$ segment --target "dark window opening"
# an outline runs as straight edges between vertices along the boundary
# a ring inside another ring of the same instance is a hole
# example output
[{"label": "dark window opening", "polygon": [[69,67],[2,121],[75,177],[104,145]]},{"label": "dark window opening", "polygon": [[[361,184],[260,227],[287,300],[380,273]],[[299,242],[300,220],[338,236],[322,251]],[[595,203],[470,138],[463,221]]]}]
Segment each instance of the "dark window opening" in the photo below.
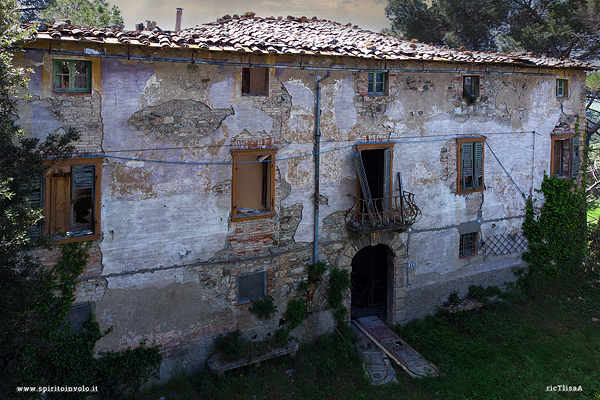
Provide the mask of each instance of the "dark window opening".
[{"label": "dark window opening", "polygon": [[478,253],[478,232],[473,232],[460,235],[459,258],[466,258],[476,256]]},{"label": "dark window opening", "polygon": [[237,278],[237,304],[244,304],[252,301],[261,299],[266,296],[267,280],[267,276],[266,271],[260,271],[260,272],[239,276]]},{"label": "dark window opening", "polygon": [[[377,149],[373,150],[365,150],[361,151],[361,156],[371,198],[375,199],[389,196],[389,173],[386,178],[385,163],[385,153],[389,149]],[[361,198],[365,198],[364,194],[361,190]]]},{"label": "dark window opening", "polygon": [[480,94],[480,85],[479,76],[463,76],[463,97],[467,99],[476,99]]},{"label": "dark window opening", "polygon": [[92,303],[88,303],[70,307],[69,311],[64,320],[70,325],[72,335],[73,334],[80,335],[85,333],[89,331],[85,328],[85,322],[89,321],[91,315],[92,309]]},{"label": "dark window opening", "polygon": [[268,75],[269,73],[269,69],[260,67],[258,68],[242,68],[242,95],[254,95],[267,96],[269,92],[269,79]]}]

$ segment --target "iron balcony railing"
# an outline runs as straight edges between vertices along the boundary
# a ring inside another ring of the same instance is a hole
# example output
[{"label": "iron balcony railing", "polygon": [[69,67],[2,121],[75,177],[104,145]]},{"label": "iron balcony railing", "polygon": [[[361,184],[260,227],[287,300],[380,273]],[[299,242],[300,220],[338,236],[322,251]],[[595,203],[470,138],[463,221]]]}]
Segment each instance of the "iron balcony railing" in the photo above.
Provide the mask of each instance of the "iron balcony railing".
[{"label": "iron balcony railing", "polygon": [[346,224],[348,229],[363,234],[371,233],[375,231],[398,230],[403,230],[416,222],[421,217],[421,211],[415,203],[413,193],[406,192],[401,196],[392,196],[384,198],[370,199],[354,198],[354,203],[351,209],[346,212]]}]

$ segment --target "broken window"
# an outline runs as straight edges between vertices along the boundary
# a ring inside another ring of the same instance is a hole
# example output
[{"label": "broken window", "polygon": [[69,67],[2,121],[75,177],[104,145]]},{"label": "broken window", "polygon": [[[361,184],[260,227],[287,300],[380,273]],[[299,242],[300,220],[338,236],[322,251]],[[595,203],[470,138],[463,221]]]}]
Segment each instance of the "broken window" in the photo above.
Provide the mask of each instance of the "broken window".
[{"label": "broken window", "polygon": [[233,156],[232,189],[232,217],[238,219],[247,218],[245,219],[259,218],[271,216],[274,212],[275,158],[277,149],[259,149],[255,150],[236,150],[232,151]]},{"label": "broken window", "polygon": [[269,92],[269,75],[269,68],[260,67],[256,68],[242,68],[242,95],[254,95],[267,96]]},{"label": "broken window", "polygon": [[480,85],[479,76],[463,76],[463,98],[475,100],[480,94]]},{"label": "broken window", "polygon": [[551,177],[572,178],[576,178],[578,174],[580,165],[579,142],[579,137],[571,134],[552,135],[552,158],[550,172]]},{"label": "broken window", "polygon": [[64,236],[68,239],[80,237],[89,240],[91,235],[100,234],[99,214],[100,210],[100,188],[101,158],[93,158],[89,159],[77,159],[54,163],[46,174],[45,179],[38,182],[29,182],[20,186],[32,205],[36,204],[43,205],[44,215],[43,234]]},{"label": "broken window", "polygon": [[236,280],[237,286],[237,305],[242,304],[261,299],[266,296],[267,280],[267,275],[266,271],[261,271],[259,272],[238,276]]},{"label": "broken window", "polygon": [[76,335],[80,335],[85,333],[89,331],[84,327],[85,324],[90,318],[92,310],[92,303],[87,303],[70,307],[69,312],[65,317],[65,321],[71,328],[71,333]]},{"label": "broken window", "polygon": [[467,258],[475,256],[478,254],[478,240],[479,232],[469,232],[471,233],[460,234],[459,254],[459,258]]},{"label": "broken window", "polygon": [[481,138],[471,138],[457,139],[458,145],[458,193],[466,193],[484,190],[484,153],[483,149],[485,138]]},{"label": "broken window", "polygon": [[568,80],[566,79],[557,79],[556,84],[556,97],[567,97],[568,95]]},{"label": "broken window", "polygon": [[53,87],[55,92],[83,93],[87,93],[91,92],[91,61],[69,60],[54,60],[53,65]]},{"label": "broken window", "polygon": [[387,95],[387,72],[368,72],[368,95]]}]

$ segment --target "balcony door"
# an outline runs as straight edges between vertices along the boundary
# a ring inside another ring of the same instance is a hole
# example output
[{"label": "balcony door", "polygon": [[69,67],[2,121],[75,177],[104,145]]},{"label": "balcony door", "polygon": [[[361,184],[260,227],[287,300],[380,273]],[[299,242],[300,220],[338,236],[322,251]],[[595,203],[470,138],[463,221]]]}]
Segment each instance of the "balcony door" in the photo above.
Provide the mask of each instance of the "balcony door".
[{"label": "balcony door", "polygon": [[355,154],[355,162],[357,170],[358,181],[357,190],[357,197],[365,202],[370,210],[373,214],[385,211],[389,212],[392,183],[392,148],[393,144],[365,144],[357,146],[357,151]]}]

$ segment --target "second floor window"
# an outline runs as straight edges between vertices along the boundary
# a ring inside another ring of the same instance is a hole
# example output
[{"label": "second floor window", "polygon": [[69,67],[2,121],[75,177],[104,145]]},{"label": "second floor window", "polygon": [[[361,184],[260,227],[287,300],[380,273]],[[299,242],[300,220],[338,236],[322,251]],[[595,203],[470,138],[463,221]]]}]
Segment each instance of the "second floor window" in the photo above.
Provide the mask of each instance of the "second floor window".
[{"label": "second floor window", "polygon": [[54,60],[53,65],[53,90],[56,92],[79,93],[87,93],[91,92],[91,62],[87,61],[71,60]]},{"label": "second floor window", "polygon": [[458,193],[465,193],[484,190],[484,153],[483,149],[485,138],[465,138],[463,139],[458,139]]},{"label": "second floor window", "polygon": [[232,174],[232,217],[237,220],[242,219],[250,219],[270,217],[274,214],[275,158],[277,149],[258,149],[256,150],[236,150],[232,151],[234,164]]},{"label": "second floor window", "polygon": [[259,67],[255,68],[242,68],[242,95],[268,96],[269,92],[269,68]]}]

